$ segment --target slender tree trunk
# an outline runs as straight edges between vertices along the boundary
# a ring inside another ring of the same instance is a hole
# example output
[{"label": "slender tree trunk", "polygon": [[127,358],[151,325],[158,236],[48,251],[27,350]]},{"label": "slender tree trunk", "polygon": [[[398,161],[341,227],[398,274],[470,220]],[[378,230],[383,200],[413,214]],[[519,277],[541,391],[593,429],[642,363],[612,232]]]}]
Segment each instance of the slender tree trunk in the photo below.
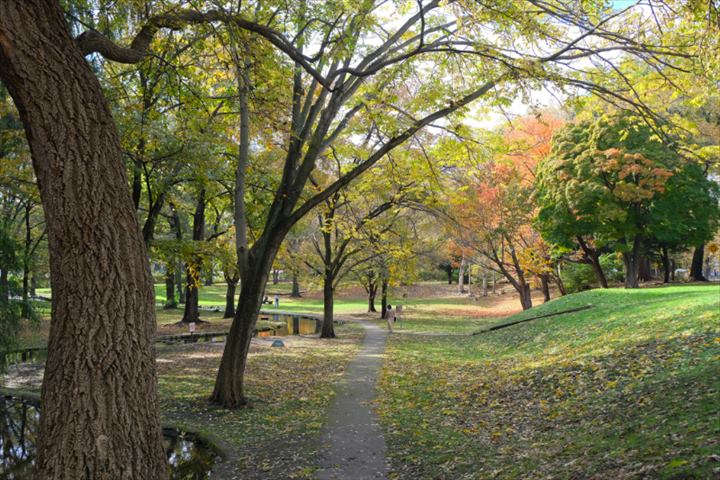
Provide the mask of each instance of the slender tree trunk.
[{"label": "slender tree trunk", "polygon": [[633,241],[633,243],[630,251],[622,253],[626,271],[625,280],[625,288],[638,288],[639,284],[639,273],[640,251],[640,237],[636,236]]},{"label": "slender tree trunk", "polygon": [[185,303],[186,288],[183,281],[182,273],[183,267],[182,263],[178,262],[178,265],[175,271],[175,284],[177,289],[177,293],[178,303],[184,305]]},{"label": "slender tree trunk", "polygon": [[449,285],[452,285],[452,267],[449,263],[446,268],[445,268]]},{"label": "slender tree trunk", "polygon": [[497,292],[497,279],[496,274],[493,270],[492,277],[492,293],[494,296]]},{"label": "slender tree trunk", "polygon": [[482,296],[484,297],[488,296],[488,283],[487,272],[483,271],[482,284]]},{"label": "slender tree trunk", "polygon": [[293,298],[301,298],[300,286],[299,283],[298,276],[297,272],[293,272],[292,277],[292,289],[290,297]]},{"label": "slender tree trunk", "polygon": [[[199,300],[200,272],[196,270],[201,263],[198,259],[192,257],[186,266],[186,287],[184,314],[181,322],[186,323],[199,322]],[[196,208],[193,217],[193,231],[192,238],[194,242],[200,242],[204,240],[205,234],[205,198],[206,190],[202,187],[198,193],[196,204]]]},{"label": "slender tree trunk", "polygon": [[386,318],[387,308],[387,296],[389,283],[388,279],[383,277],[381,284],[381,318],[384,319]]},{"label": "slender tree trunk", "polygon": [[277,269],[273,269],[272,274],[272,281],[273,285],[277,285],[279,282],[279,270]]},{"label": "slender tree trunk", "polygon": [[541,287],[544,299],[544,302],[547,302],[551,300],[549,285],[549,275],[542,275],[540,276],[541,282]]},{"label": "slender tree trunk", "polygon": [[223,318],[233,318],[235,314],[235,295],[238,279],[229,279],[226,277],[227,286],[226,295],[226,305],[224,314]]},{"label": "slender tree trunk", "polygon": [[207,271],[203,284],[206,286],[212,286],[213,284],[214,278],[214,270],[211,266]]},{"label": "slender tree trunk", "polygon": [[142,229],[143,238],[147,246],[151,244],[154,238],[154,233],[158,218],[163,208],[165,201],[165,193],[163,192],[158,197],[152,205],[150,206],[147,217]]},{"label": "slender tree trunk", "polygon": [[663,266],[664,277],[663,282],[665,283],[669,283],[671,274],[670,259],[669,253],[667,247],[662,247],[661,252],[661,259]]},{"label": "slender tree trunk", "polygon": [[707,281],[707,278],[703,275],[704,253],[704,244],[700,244],[695,247],[692,259],[689,277],[690,280],[699,281]]},{"label": "slender tree trunk", "polygon": [[3,0],[0,4],[0,77],[18,106],[28,138],[47,222],[52,287],[52,318],[41,398],[41,415],[36,464],[38,479],[160,479],[168,477],[167,460],[163,449],[156,390],[156,372],[154,346],[155,321],[153,284],[145,249],[128,186],[118,134],[98,82],[70,35],[59,3],[41,0]]},{"label": "slender tree trunk", "polygon": [[166,296],[166,302],[163,309],[173,309],[177,308],[177,301],[175,295],[175,286],[174,275],[172,271],[168,270],[165,276]]},{"label": "slender tree trunk", "polygon": [[30,293],[31,297],[35,297],[37,293],[36,291],[37,287],[37,282],[36,273],[32,273],[30,283]]},{"label": "slender tree trunk", "polygon": [[193,274],[190,266],[186,266],[186,286],[185,293],[186,291],[183,317],[181,321],[183,323],[192,323],[190,322],[198,323],[200,322],[199,313],[199,303],[198,280]]},{"label": "slender tree trunk", "polygon": [[670,262],[670,278],[673,283],[676,280],[675,275],[676,264],[674,259],[671,259]]},{"label": "slender tree trunk", "polygon": [[368,293],[368,312],[377,312],[375,302],[378,287],[377,283],[377,279],[373,281],[369,282],[367,291]]},{"label": "slender tree trunk", "polygon": [[583,251],[586,260],[591,266],[601,288],[608,288],[607,280],[601,265],[599,255],[597,249],[589,247],[582,237],[578,236],[577,239],[580,246]]},{"label": "slender tree trunk", "polygon": [[640,281],[646,282],[652,280],[652,275],[650,261],[649,257],[640,254],[638,264],[638,277]]},{"label": "slender tree trunk", "polygon": [[323,307],[323,320],[320,338],[335,338],[334,325],[334,290],[333,286],[334,278],[328,273],[326,268],[326,272],[324,277],[323,294],[323,298],[324,302]]},{"label": "slender tree trunk", "polygon": [[458,293],[466,293],[465,286],[464,287],[465,275],[465,259],[463,255],[459,266],[458,277]]}]

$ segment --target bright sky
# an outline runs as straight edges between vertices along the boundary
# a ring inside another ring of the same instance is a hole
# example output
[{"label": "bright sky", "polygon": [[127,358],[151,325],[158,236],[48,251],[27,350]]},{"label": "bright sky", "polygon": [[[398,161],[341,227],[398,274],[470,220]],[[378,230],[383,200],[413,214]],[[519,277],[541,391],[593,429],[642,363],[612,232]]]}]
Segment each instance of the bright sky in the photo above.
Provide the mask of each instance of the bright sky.
[{"label": "bright sky", "polygon": [[[512,119],[529,114],[533,108],[542,109],[553,109],[562,110],[566,96],[554,88],[548,86],[540,90],[535,90],[531,92],[531,104],[526,103],[521,98],[517,98],[512,105],[503,112],[496,109],[490,112],[484,110],[479,106],[473,109],[466,119],[466,123],[475,128],[491,129],[508,122],[508,118]],[[619,10],[638,4],[641,0],[614,0],[610,3],[614,9]],[[645,5],[641,5],[639,8],[644,9]]]}]

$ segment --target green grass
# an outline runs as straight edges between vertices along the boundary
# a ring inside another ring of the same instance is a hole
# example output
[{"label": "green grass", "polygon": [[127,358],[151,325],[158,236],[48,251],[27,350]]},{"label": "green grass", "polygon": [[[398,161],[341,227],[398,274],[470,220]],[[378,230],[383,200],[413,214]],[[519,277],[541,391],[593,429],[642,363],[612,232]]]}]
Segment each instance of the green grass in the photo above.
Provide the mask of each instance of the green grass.
[{"label": "green grass", "polygon": [[[590,310],[542,319],[471,337],[392,335],[388,348],[388,358],[382,376],[379,409],[386,433],[395,478],[711,478],[719,466],[710,456],[720,454],[720,322],[720,285],[627,290],[595,290],[561,298],[504,320],[475,322],[483,327],[589,304],[595,305]],[[407,322],[408,331],[469,330],[463,323],[459,330],[444,318],[428,316]]]}]

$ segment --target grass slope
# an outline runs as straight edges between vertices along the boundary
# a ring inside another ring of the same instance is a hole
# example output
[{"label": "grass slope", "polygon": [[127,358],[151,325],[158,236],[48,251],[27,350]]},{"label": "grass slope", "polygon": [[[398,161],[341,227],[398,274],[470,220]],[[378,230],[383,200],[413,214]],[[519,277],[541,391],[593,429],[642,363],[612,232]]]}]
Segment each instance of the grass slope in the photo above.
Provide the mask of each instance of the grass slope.
[{"label": "grass slope", "polygon": [[[619,289],[589,291],[561,298],[505,320],[511,321],[589,304],[595,305],[590,310],[542,319],[471,337],[393,335],[389,344],[378,407],[387,435],[395,478],[713,478],[720,473],[720,332],[720,285],[627,290]],[[434,330],[426,325],[445,321],[439,317],[408,321],[407,329]]]}]

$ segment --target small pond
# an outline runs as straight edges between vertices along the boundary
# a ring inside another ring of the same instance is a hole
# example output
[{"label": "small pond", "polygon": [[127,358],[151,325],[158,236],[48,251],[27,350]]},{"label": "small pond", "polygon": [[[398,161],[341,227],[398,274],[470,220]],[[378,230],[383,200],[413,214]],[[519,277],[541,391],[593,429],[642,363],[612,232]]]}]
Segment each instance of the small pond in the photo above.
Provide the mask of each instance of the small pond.
[{"label": "small pond", "polygon": [[282,313],[277,313],[261,312],[259,319],[271,322],[277,325],[273,328],[256,332],[258,337],[298,335],[312,335],[320,332],[321,322],[317,317],[313,317],[302,315],[297,315]]},{"label": "small pond", "polygon": [[[35,446],[39,425],[39,408],[36,401],[0,395],[0,478],[10,480],[30,480],[34,478],[33,467],[35,456]],[[201,439],[192,434],[169,428],[163,428],[164,444],[167,457],[172,469],[171,478],[175,480],[198,480],[211,478],[210,472],[218,456],[217,451]]]}]

